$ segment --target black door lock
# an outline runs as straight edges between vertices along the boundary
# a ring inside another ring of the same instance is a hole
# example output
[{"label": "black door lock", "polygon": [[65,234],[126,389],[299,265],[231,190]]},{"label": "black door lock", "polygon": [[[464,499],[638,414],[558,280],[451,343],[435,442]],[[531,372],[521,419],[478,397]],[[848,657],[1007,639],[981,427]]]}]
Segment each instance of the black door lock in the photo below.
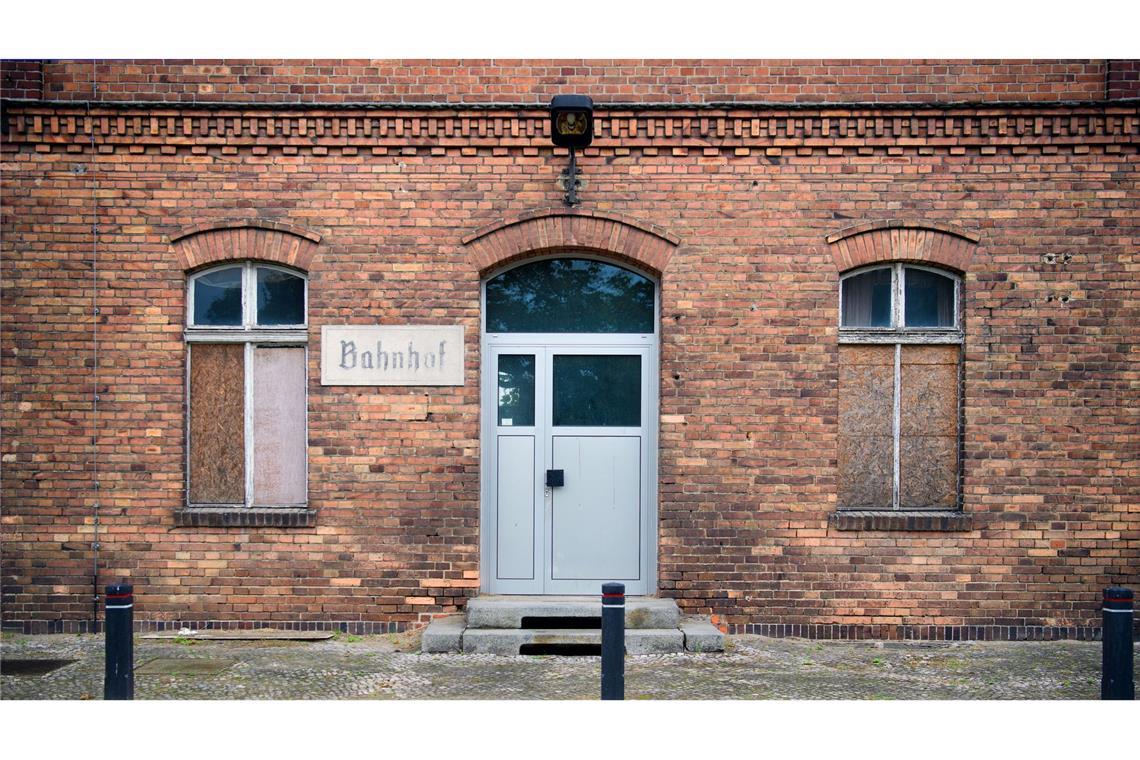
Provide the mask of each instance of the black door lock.
[{"label": "black door lock", "polygon": [[546,487],[560,487],[564,486],[564,470],[558,469],[559,470],[549,469],[546,472],[545,483]]}]

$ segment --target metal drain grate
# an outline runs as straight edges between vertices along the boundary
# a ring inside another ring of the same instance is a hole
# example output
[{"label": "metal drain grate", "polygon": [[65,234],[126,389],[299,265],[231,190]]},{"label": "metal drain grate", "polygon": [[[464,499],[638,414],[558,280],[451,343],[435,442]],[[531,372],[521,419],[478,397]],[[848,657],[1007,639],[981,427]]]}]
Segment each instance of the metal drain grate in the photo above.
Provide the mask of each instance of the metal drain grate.
[{"label": "metal drain grate", "polygon": [[44,675],[77,661],[72,659],[5,659],[0,661],[0,674],[18,676],[37,676]]}]

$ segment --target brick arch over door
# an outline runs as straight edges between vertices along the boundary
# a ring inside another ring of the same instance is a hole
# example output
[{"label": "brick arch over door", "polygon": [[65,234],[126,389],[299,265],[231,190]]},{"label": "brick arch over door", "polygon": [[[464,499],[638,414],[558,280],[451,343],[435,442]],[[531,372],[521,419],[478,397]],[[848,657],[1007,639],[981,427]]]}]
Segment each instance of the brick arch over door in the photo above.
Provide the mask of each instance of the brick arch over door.
[{"label": "brick arch over door", "polygon": [[515,259],[565,249],[587,250],[626,260],[659,275],[663,273],[673,252],[681,240],[660,227],[622,215],[572,209],[543,209],[503,219],[463,238],[462,242],[468,249],[475,268],[482,274]]},{"label": "brick arch over door", "polygon": [[257,260],[276,263],[302,270],[308,271],[322,236],[312,231],[275,221],[262,219],[213,221],[179,230],[170,240],[180,266],[187,271],[232,260]]},{"label": "brick arch over door", "polygon": [[961,272],[967,271],[980,239],[977,235],[948,224],[922,221],[887,220],[866,223],[847,228],[826,238],[838,270],[842,272],[870,264],[900,261],[935,264]]}]

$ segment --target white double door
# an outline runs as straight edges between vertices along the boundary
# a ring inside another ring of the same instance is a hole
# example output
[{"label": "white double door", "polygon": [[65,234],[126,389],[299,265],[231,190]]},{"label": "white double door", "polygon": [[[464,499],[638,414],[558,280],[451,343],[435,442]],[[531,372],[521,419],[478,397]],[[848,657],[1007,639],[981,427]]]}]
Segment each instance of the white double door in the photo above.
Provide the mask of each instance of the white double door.
[{"label": "white double door", "polygon": [[651,343],[614,342],[612,337],[591,342],[587,336],[543,336],[552,338],[541,343],[509,343],[488,345],[484,377],[484,411],[483,570],[486,590],[496,594],[598,594],[603,582],[624,582],[627,594],[650,594],[653,554],[651,503],[655,492],[654,359]]}]

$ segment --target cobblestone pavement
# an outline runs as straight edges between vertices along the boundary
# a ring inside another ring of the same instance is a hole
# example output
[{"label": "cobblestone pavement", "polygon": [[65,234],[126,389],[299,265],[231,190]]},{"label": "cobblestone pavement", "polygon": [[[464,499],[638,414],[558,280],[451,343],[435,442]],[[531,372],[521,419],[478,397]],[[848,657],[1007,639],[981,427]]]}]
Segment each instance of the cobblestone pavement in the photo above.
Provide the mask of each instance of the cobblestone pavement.
[{"label": "cobblestone pavement", "polygon": [[[1096,642],[841,642],[730,636],[727,653],[630,656],[626,662],[626,699],[668,699],[859,699],[863,700],[968,699],[1098,699],[1101,647]],[[147,640],[135,638],[135,696],[141,700],[428,699],[592,700],[598,697],[600,665],[599,657],[420,655],[415,635],[341,637],[320,642]],[[75,661],[44,675],[2,675],[0,689],[2,699],[101,699],[104,643],[101,634],[25,636],[5,633],[0,648],[3,659],[66,659]]]}]

